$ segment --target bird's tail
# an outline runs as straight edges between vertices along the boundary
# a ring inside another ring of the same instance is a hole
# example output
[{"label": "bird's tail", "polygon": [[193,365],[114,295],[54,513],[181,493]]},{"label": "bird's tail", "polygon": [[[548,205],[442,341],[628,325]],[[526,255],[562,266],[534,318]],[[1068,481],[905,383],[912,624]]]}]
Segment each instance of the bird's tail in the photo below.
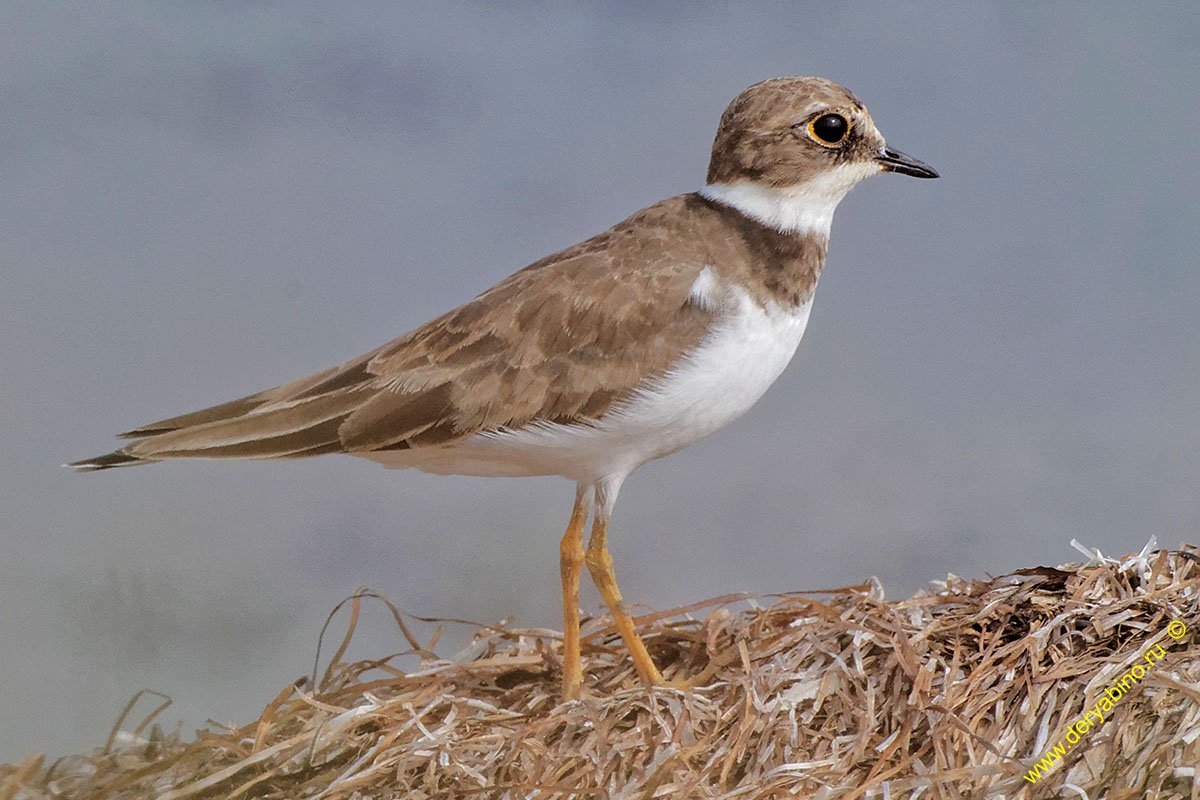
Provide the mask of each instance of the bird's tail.
[{"label": "bird's tail", "polygon": [[117,450],[102,456],[70,463],[65,466],[80,472],[95,471],[119,467],[134,466],[151,462],[149,460],[130,455],[121,450]]},{"label": "bird's tail", "polygon": [[181,458],[243,458],[256,459],[304,457],[342,450],[337,429],[370,393],[366,363],[372,353],[346,364],[273,389],[191,413],[167,419],[123,433],[118,436],[137,440],[111,453],[65,465],[78,471],[95,471]]}]

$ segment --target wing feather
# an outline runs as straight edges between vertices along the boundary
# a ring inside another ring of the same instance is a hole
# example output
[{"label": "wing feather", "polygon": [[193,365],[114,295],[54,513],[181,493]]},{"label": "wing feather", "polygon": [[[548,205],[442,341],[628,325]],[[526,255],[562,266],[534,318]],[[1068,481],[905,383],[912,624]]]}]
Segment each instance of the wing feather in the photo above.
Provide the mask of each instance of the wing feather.
[{"label": "wing feather", "polygon": [[70,465],[82,469],[101,469],[173,458],[292,458],[333,452],[360,453],[375,450],[438,446],[471,434],[503,428],[518,428],[536,421],[568,422],[598,417],[649,378],[662,373],[703,338],[715,312],[691,301],[689,294],[707,259],[699,237],[675,236],[682,198],[674,198],[649,208],[600,235],[530,265],[470,301],[391,342],[342,365],[247,397],[147,425],[121,435],[138,440],[108,455]]}]

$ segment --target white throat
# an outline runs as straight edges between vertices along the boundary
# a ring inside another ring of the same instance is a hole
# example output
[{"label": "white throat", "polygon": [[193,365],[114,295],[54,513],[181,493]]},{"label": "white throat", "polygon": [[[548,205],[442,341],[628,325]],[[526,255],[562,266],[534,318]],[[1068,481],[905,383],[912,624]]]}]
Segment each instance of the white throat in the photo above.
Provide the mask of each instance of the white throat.
[{"label": "white throat", "polygon": [[748,181],[731,184],[709,184],[700,191],[701,196],[733,208],[763,224],[785,233],[816,234],[829,238],[833,215],[836,207],[854,185],[863,179],[878,172],[878,166],[867,164],[867,168],[844,166],[794,186],[774,187]]}]

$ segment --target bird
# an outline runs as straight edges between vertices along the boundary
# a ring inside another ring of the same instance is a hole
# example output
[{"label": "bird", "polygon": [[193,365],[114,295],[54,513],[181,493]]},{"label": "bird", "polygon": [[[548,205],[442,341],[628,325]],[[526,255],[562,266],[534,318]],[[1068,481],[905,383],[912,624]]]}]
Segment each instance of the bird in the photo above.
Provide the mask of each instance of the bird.
[{"label": "bird", "polygon": [[[471,300],[378,348],[314,375],[209,408],[155,422],[118,435],[133,441],[113,452],[67,465],[88,472],[179,459],[291,459],[338,453],[364,457],[389,468],[477,476],[562,476],[576,484],[574,507],[559,547],[564,622],[561,691],[564,701],[580,698],[584,680],[580,649],[579,579],[586,565],[643,685],[671,684],[656,667],[621,596],[607,544],[609,524],[622,483],[641,465],[678,451],[743,415],[781,374],[797,350],[808,323],[837,205],[858,182],[883,172],[936,179],[935,169],[887,145],[864,105],[843,85],[818,77],[782,77],[756,83],[736,96],[720,117],[703,188],[652,204],[597,235],[529,264]],[[590,517],[591,531],[586,548],[582,539]]]}]

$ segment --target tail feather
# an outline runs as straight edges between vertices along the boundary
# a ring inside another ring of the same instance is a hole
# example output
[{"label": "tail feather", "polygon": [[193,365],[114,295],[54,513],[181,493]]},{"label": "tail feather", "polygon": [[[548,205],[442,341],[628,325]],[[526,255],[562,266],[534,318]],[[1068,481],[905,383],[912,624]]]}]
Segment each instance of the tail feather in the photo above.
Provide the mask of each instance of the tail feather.
[{"label": "tail feather", "polygon": [[303,424],[295,424],[286,418],[296,416],[277,411],[254,415],[251,419],[239,419],[177,430],[143,439],[108,454],[65,465],[79,471],[92,471],[143,464],[167,459],[188,458],[216,459],[225,458],[297,458],[343,450],[337,430],[350,412],[346,411],[320,419],[311,419]]},{"label": "tail feather", "polygon": [[134,456],[156,458],[187,457],[265,457],[304,450],[338,441],[337,427],[344,418],[362,403],[364,395],[362,391],[347,391],[296,402],[263,407],[233,418],[195,425],[150,436],[126,446],[123,450]]},{"label": "tail feather", "polygon": [[119,467],[134,466],[149,463],[149,460],[130,455],[120,450],[104,455],[67,464],[66,466],[80,472],[95,471]]},{"label": "tail feather", "polygon": [[[121,438],[136,439],[115,452],[65,465],[79,471],[94,471],[180,458],[218,459],[223,458],[298,458],[365,448],[346,439],[345,422],[366,406],[375,409],[381,392],[391,395],[393,391],[370,370],[370,362],[385,346],[341,365],[256,394],[150,424],[119,434]],[[403,393],[396,393],[394,400],[404,408]],[[423,422],[419,430],[430,427]]]},{"label": "tail feather", "polygon": [[166,419],[119,434],[123,438],[138,439],[120,449],[104,455],[65,465],[79,471],[94,471],[178,458],[295,458],[341,451],[342,446],[337,429],[371,394],[365,356],[348,363],[269,390],[194,412]]},{"label": "tail feather", "polygon": [[[338,428],[345,418],[343,414],[288,433],[245,438],[239,441],[209,442],[202,431],[184,440],[178,440],[169,446],[160,444],[153,438],[138,442],[135,450],[129,454],[136,458],[155,460],[179,458],[273,458],[296,457],[319,449],[326,452],[339,447]],[[190,434],[190,430],[186,429],[175,433]]]},{"label": "tail feather", "polygon": [[260,393],[224,403],[195,412],[167,419],[125,432],[118,433],[116,437],[125,439],[150,437],[179,430],[191,426],[230,419],[250,412],[263,403],[264,399]]},{"label": "tail feather", "polygon": [[[212,423],[236,419],[269,405],[289,400],[305,399],[305,392],[329,384],[329,379],[344,373],[351,373],[361,382],[366,377],[363,367],[371,353],[340,366],[328,369],[295,381],[254,394],[189,413],[169,418],[118,434],[118,438],[145,438]],[[348,382],[343,388],[351,388]]]}]

